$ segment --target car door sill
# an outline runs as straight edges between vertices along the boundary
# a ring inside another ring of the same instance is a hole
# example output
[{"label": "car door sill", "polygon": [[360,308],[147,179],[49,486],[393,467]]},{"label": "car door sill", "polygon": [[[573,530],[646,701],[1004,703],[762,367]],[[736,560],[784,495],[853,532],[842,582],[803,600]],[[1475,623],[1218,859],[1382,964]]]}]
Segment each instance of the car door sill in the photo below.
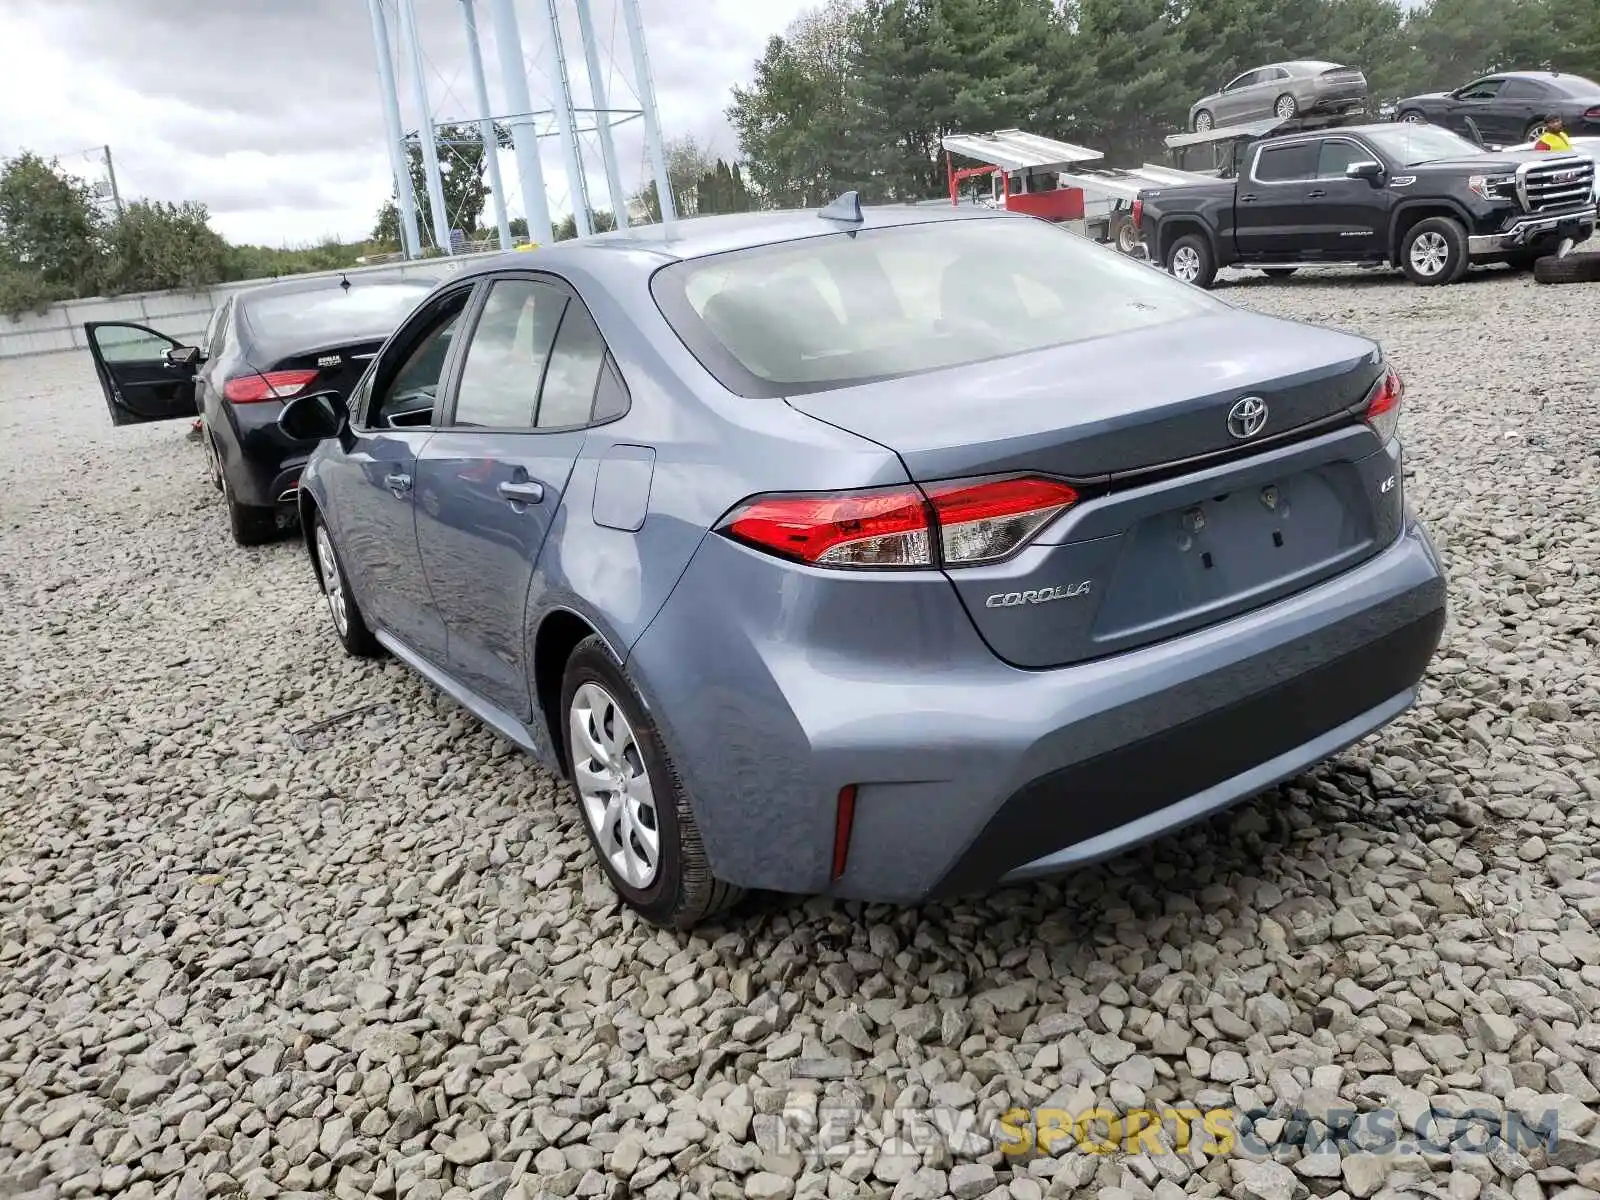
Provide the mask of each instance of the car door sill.
[{"label": "car door sill", "polygon": [[525,751],[537,757],[539,753],[533,737],[524,725],[511,714],[490,703],[446,674],[432,663],[386,631],[376,630],[373,635],[379,643],[423,677],[427,682],[459,703],[495,731]]}]

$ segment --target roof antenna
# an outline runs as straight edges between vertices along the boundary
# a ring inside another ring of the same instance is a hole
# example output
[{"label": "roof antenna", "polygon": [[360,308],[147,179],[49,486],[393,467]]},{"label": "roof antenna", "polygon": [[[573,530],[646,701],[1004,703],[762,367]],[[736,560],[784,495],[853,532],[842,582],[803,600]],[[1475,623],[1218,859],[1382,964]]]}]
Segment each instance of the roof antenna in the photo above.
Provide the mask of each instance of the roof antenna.
[{"label": "roof antenna", "polygon": [[345,273],[341,271],[341,288],[347,292],[350,288],[352,286]]},{"label": "roof antenna", "polygon": [[843,193],[837,198],[819,211],[818,216],[822,219],[833,220],[857,224],[862,223],[864,219],[859,194],[855,189]]}]

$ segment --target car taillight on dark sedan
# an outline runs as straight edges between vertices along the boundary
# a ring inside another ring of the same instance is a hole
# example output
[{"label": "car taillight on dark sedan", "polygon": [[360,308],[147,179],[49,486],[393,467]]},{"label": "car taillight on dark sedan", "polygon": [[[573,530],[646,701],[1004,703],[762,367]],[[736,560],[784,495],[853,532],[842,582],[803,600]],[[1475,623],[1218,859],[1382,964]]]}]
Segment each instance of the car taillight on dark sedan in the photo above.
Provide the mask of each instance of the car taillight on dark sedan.
[{"label": "car taillight on dark sedan", "polygon": [[982,481],[970,480],[839,493],[759,497],[736,508],[718,529],[728,537],[769,553],[819,567],[896,569],[969,566],[998,561],[1015,553],[1051,521],[1077,501],[1078,491],[1064,482],[1042,477],[1022,477]]},{"label": "car taillight on dark sedan", "polygon": [[230,403],[243,404],[288,399],[303,392],[318,376],[317,370],[284,370],[242,375],[227,380],[224,386],[224,396]]}]

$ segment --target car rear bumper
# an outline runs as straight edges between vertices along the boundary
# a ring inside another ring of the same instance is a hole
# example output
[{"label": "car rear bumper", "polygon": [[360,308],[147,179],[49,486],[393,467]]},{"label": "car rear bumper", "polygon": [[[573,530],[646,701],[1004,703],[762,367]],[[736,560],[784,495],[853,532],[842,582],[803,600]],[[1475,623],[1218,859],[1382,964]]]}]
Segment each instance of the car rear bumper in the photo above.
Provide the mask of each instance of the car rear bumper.
[{"label": "car rear bumper", "polygon": [[1591,209],[1546,216],[1532,216],[1518,220],[1507,229],[1493,234],[1470,236],[1468,240],[1469,255],[1476,257],[1528,249],[1546,240],[1554,242],[1570,237],[1576,242],[1582,242],[1593,234],[1597,214]]},{"label": "car rear bumper", "polygon": [[[628,666],[684,779],[715,874],[741,886],[908,903],[1063,871],[1161,835],[1291,776],[1387,723],[1410,705],[1445,624],[1445,586],[1438,558],[1422,527],[1410,521],[1395,544],[1360,566],[1294,596],[1191,634],[1070,668],[1030,671],[1006,667],[981,643],[948,587],[948,607],[925,600],[900,612],[890,583],[882,612],[851,614],[792,595],[771,640],[749,637],[749,624],[728,605],[740,596],[739,556],[753,553],[709,537],[659,617],[633,649]],[[850,661],[796,637],[800,623],[852,620],[885,655],[870,662]],[[843,873],[833,878],[840,788],[856,787]]]}]

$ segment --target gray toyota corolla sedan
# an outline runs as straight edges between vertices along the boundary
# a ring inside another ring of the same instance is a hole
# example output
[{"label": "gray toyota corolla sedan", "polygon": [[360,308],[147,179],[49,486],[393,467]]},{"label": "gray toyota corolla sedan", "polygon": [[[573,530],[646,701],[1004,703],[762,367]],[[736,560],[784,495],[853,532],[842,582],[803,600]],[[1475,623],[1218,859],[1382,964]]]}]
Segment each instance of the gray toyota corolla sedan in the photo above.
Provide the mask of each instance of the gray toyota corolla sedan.
[{"label": "gray toyota corolla sedan", "polygon": [[573,802],[619,895],[651,921],[684,927],[726,906],[746,887],[906,902],[1058,873],[1193,821],[1291,776],[1388,723],[1411,704],[1446,620],[1440,560],[1403,498],[1399,379],[1370,340],[1248,313],[1058,227],[1017,215],[911,207],[860,210],[850,195],[821,211],[708,218],[631,230],[471,265],[437,289],[388,341],[348,400],[297,398],[281,418],[296,436],[326,437],[302,475],[300,502],[308,548],[340,639],[356,655],[387,650],[571,781]]}]

